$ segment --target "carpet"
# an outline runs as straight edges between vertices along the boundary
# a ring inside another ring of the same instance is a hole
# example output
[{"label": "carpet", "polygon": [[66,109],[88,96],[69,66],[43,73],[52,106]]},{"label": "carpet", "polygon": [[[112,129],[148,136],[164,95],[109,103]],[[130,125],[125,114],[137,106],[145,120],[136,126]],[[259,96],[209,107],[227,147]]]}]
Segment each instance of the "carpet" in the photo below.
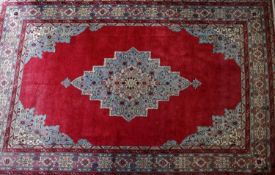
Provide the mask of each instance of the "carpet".
[{"label": "carpet", "polygon": [[270,174],[275,173],[275,136],[274,94],[275,50],[275,39],[273,21],[272,0],[208,0],[134,1],[130,0],[118,1],[53,1],[11,0],[1,2],[0,28],[0,174],[169,174]]}]

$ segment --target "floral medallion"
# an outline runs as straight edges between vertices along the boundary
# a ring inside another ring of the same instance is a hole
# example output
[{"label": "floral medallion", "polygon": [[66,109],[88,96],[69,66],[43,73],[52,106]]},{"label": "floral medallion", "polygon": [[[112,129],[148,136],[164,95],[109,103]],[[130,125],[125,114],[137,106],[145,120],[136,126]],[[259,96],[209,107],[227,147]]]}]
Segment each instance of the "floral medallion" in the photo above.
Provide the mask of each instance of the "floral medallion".
[{"label": "floral medallion", "polygon": [[129,121],[138,116],[147,116],[148,109],[158,109],[158,101],[168,101],[170,96],[178,96],[179,92],[191,86],[196,89],[201,85],[200,81],[196,79],[191,82],[187,79],[180,76],[179,72],[172,72],[169,66],[160,66],[160,59],[152,59],[150,51],[139,51],[134,48],[132,48],[124,52],[115,52],[114,58],[109,58],[105,59],[105,64],[102,66],[95,66],[92,71],[85,71],[83,76],[78,77],[71,82],[68,78],[61,82],[66,88],[71,84],[76,88],[82,91],[82,94],[90,96],[90,100],[97,100],[101,101],[101,108],[105,108],[110,109],[110,116],[122,116],[125,120]]}]

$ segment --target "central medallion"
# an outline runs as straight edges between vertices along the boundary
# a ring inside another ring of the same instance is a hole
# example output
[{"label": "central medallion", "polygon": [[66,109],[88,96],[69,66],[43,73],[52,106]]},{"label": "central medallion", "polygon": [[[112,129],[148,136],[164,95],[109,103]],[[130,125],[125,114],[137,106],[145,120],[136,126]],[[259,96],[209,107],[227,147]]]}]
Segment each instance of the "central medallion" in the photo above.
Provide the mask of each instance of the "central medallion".
[{"label": "central medallion", "polygon": [[160,66],[160,59],[151,59],[151,51],[139,51],[133,47],[130,50],[123,52],[115,52],[114,58],[105,58],[103,66],[94,66],[92,71],[85,71],[83,75],[71,81],[67,77],[62,83],[66,88],[71,85],[82,91],[82,94],[90,96],[90,100],[99,100],[101,103],[101,108],[106,108],[110,110],[110,116],[122,116],[125,120],[129,121],[138,116],[146,118],[148,109],[158,109],[158,101],[168,101],[170,96],[178,96],[180,91],[185,89],[191,86],[196,89],[201,85],[201,82],[196,79],[191,82],[187,79],[180,76],[179,72],[172,72],[169,66]]}]

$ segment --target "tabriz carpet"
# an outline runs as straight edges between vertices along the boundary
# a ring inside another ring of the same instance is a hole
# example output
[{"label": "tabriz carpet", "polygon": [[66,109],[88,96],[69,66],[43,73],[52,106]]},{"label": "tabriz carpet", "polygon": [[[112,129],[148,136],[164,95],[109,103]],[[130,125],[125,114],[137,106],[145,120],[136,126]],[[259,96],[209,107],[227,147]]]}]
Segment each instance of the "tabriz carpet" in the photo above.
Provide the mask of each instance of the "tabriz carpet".
[{"label": "tabriz carpet", "polygon": [[270,174],[274,173],[275,134],[274,103],[275,42],[271,0],[233,0],[133,1],[129,0],[119,1],[18,1],[13,0],[1,2],[0,30],[0,174],[128,174],[132,173],[151,174],[171,174],[175,173],[190,174],[208,173],[213,174]]}]

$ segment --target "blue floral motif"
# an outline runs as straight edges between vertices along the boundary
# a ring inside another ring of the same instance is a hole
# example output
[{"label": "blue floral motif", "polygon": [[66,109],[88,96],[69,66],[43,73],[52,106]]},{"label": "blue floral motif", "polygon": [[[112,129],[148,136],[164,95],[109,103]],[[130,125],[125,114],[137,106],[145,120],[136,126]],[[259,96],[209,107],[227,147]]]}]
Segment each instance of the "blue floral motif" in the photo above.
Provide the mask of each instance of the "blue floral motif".
[{"label": "blue floral motif", "polygon": [[241,107],[241,103],[239,103],[235,109],[225,109],[224,115],[220,116],[212,116],[213,122],[213,126],[204,126],[206,127],[199,126],[196,133],[192,134],[185,138],[182,142],[178,144],[175,140],[169,140],[161,146],[165,148],[169,148],[181,146],[183,148],[191,148],[189,147],[198,148],[202,147],[207,148],[244,148],[245,144],[245,128],[244,130],[245,122],[242,118]]},{"label": "blue floral motif", "polygon": [[35,115],[35,108],[27,109],[24,108],[20,101],[17,107],[17,116],[12,125],[13,127],[13,134],[10,144],[15,146],[22,145],[25,147],[41,146],[48,147],[56,147],[60,146],[64,148],[67,147],[74,147],[89,148],[92,146],[86,139],[81,139],[76,143],[67,135],[59,131],[59,126],[45,126],[46,115]]},{"label": "blue floral motif", "polygon": [[205,44],[210,43],[213,45],[213,52],[216,53],[220,53],[224,54],[225,59],[233,59],[240,66],[242,62],[243,54],[243,48],[244,46],[242,44],[243,40],[240,36],[240,33],[242,33],[241,29],[237,28],[236,26],[234,27],[223,27],[215,25],[197,25],[193,24],[195,25],[173,25],[169,26],[169,29],[175,32],[180,32],[181,30],[185,30],[192,35],[198,37],[201,44]]},{"label": "blue floral motif", "polygon": [[29,27],[27,27],[25,42],[25,48],[29,48],[23,50],[24,63],[26,64],[33,57],[42,58],[43,51],[44,52],[55,52],[55,49],[56,43],[70,43],[71,37],[79,34],[89,27],[90,31],[95,31],[101,28],[103,25],[102,25],[94,23],[90,24],[68,24],[70,25],[62,24],[55,24],[57,25],[50,24],[46,24],[42,27],[39,25],[33,25]]}]

